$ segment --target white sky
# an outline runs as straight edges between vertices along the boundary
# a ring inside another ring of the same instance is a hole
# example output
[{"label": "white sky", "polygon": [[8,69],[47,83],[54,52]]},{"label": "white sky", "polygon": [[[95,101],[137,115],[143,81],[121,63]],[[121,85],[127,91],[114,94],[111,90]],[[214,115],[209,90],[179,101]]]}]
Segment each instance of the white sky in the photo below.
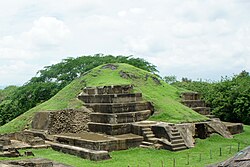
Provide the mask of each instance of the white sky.
[{"label": "white sky", "polygon": [[98,53],[117,55],[132,55],[143,58],[157,66],[162,76],[169,75],[175,75],[179,77],[187,77],[195,80],[199,78],[217,80],[222,76],[236,74],[243,70],[250,71],[250,0],[135,0],[38,0],[10,0],[6,1],[0,0],[0,85],[22,84],[29,80],[42,67],[56,63],[67,57],[77,57],[83,55],[92,55]]}]

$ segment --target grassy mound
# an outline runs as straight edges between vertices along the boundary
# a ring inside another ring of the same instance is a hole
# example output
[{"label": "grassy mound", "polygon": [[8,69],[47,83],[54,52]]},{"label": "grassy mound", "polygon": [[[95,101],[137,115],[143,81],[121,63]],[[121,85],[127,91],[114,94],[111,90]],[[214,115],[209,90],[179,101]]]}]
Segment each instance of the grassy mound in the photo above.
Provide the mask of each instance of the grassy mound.
[{"label": "grassy mound", "polygon": [[130,84],[134,84],[134,92],[143,92],[143,99],[153,102],[156,110],[155,114],[149,119],[154,120],[176,123],[183,122],[193,122],[197,121],[206,120],[207,118],[197,113],[185,106],[178,102],[181,90],[167,84],[156,76],[148,72],[127,64],[110,64],[108,65],[103,65],[93,69],[84,75],[74,81],[59,92],[53,97],[49,100],[29,110],[20,116],[16,118],[10,122],[0,127],[0,133],[6,133],[18,131],[23,129],[30,123],[35,112],[47,110],[59,110],[67,108],[80,108],[84,105],[81,101],[76,98],[77,96],[85,86],[102,86],[107,85]]}]

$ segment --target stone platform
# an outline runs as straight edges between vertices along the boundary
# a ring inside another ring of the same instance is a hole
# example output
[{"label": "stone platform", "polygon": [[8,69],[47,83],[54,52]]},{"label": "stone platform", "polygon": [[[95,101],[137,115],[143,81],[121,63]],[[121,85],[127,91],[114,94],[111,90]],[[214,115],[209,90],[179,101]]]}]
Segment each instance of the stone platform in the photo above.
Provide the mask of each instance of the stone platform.
[{"label": "stone platform", "polygon": [[118,135],[131,133],[131,123],[136,122],[142,121],[148,119],[153,113],[153,107],[151,103],[143,101],[141,93],[132,93],[133,85],[123,85],[119,86],[95,87],[89,88],[91,87],[86,87],[81,94],[77,97],[84,102],[86,107],[93,111],[90,114],[90,122],[88,122],[88,127],[91,132],[102,133],[110,135]]},{"label": "stone platform", "polygon": [[243,124],[241,123],[237,123],[223,122],[224,125],[225,123],[225,125],[228,129],[229,131],[232,135],[242,133],[243,131]]},{"label": "stone platform", "polygon": [[198,113],[203,115],[210,116],[210,107],[206,107],[206,105],[205,101],[201,99],[201,95],[197,92],[185,92],[181,94],[181,99],[182,97],[181,103],[185,105]]},{"label": "stone platform", "polygon": [[153,110],[153,107],[151,103],[150,102],[140,101],[138,102],[120,103],[86,103],[85,106],[93,109],[93,112],[104,113],[120,113],[124,112],[139,111],[150,109]]},{"label": "stone platform", "polygon": [[85,148],[93,150],[101,150],[108,151],[123,150],[134,147],[138,147],[141,143],[144,137],[133,134],[127,134],[111,136],[107,135],[94,133],[90,132],[85,132],[87,133],[73,134],[65,134],[55,135],[54,138],[54,142],[60,143],[63,144]]},{"label": "stone platform", "polygon": [[88,95],[84,94],[80,94],[78,97],[79,99],[86,103],[116,103],[133,102],[142,101],[142,95],[141,93],[137,93],[129,94],[131,93],[128,93],[124,94],[104,94],[98,95],[100,94],[92,95],[93,94]]}]

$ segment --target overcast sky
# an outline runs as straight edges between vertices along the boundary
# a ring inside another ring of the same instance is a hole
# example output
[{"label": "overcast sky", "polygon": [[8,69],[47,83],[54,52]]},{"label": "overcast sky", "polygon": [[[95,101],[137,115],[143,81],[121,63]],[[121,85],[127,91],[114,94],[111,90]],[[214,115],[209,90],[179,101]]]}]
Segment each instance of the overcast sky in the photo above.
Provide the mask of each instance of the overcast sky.
[{"label": "overcast sky", "polygon": [[98,53],[117,55],[133,55],[144,59],[156,65],[162,76],[173,75],[195,79],[199,78],[217,80],[222,76],[236,74],[243,70],[250,71],[250,0],[128,0],[33,0],[1,0],[0,5],[0,85],[22,85],[45,66],[50,65],[68,57],[77,57],[83,55],[92,55]]}]

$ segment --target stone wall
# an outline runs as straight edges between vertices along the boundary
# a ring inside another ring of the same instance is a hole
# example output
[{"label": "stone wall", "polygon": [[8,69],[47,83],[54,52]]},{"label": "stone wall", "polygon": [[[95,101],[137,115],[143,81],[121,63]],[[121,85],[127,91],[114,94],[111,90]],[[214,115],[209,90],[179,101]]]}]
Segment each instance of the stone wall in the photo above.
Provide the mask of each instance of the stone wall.
[{"label": "stone wall", "polygon": [[95,87],[86,87],[83,92],[83,93],[91,95],[98,94],[116,94],[131,93],[133,89],[133,86],[131,85],[113,85],[109,86]]},{"label": "stone wall", "polygon": [[86,108],[80,110],[72,109],[68,109],[56,111],[45,111],[36,113],[36,114],[33,119],[32,124],[32,128],[34,129],[47,131],[48,134],[70,133],[78,133],[83,132],[88,130],[88,128],[87,124],[90,120],[89,119],[90,110]]},{"label": "stone wall", "polygon": [[188,148],[190,148],[194,147],[195,141],[194,139],[195,135],[195,125],[192,123],[185,123],[183,124],[176,124],[176,126],[184,140],[185,143]]},{"label": "stone wall", "polygon": [[183,100],[200,100],[201,96],[198,92],[185,92],[181,94],[182,101]]},{"label": "stone wall", "polygon": [[243,131],[243,124],[241,123],[237,123],[223,122],[223,124],[225,124],[229,131],[232,135],[242,133]]},{"label": "stone wall", "polygon": [[31,158],[33,159],[19,160],[10,160],[0,161],[0,166],[3,167],[72,167],[72,166],[61,164],[54,162],[51,161],[51,160],[39,158]]}]

